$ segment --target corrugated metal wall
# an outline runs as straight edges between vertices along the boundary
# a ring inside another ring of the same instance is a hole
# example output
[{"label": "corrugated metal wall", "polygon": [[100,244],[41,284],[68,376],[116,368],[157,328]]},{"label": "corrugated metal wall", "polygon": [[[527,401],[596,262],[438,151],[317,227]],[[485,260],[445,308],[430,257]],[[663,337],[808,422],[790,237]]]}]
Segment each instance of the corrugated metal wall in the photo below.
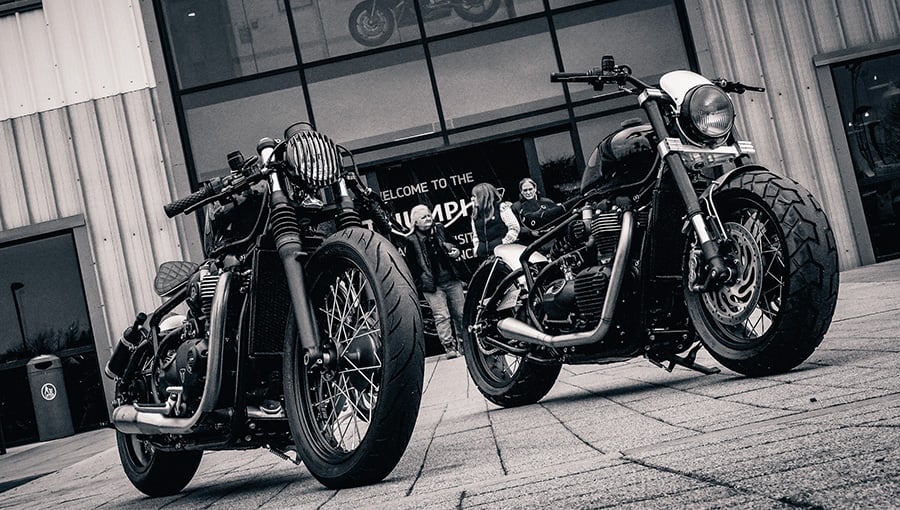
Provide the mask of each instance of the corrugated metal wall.
[{"label": "corrugated metal wall", "polygon": [[727,77],[749,84],[761,84],[768,90],[763,94],[747,93],[738,100],[739,114],[743,115],[738,124],[739,130],[756,143],[759,161],[775,170],[783,169],[784,173],[808,187],[824,204],[836,235],[842,270],[860,265],[860,260],[849,218],[848,206],[840,176],[813,61],[815,55],[900,37],[900,5],[894,0],[699,0],[697,4],[708,39],[712,69],[702,69],[705,75]]},{"label": "corrugated metal wall", "polygon": [[[152,279],[159,262],[185,258],[175,223],[165,217],[161,206],[173,199],[169,162],[157,120],[159,107],[138,4],[122,0],[44,0],[44,9],[0,18],[0,231],[80,214],[85,218],[102,301],[101,310],[91,310],[91,315],[101,313],[109,332],[117,333],[133,320],[133,314],[160,301],[152,291]],[[106,338],[97,340],[98,346],[108,343]]]}]

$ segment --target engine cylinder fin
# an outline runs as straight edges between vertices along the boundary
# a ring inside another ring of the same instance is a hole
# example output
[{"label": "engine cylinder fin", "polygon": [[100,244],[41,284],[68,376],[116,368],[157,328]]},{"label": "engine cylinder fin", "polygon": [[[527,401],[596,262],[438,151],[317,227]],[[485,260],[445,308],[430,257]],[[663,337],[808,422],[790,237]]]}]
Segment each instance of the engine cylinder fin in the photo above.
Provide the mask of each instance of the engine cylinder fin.
[{"label": "engine cylinder fin", "polygon": [[608,269],[601,267],[594,267],[588,269],[577,275],[574,281],[574,288],[577,307],[581,316],[590,322],[595,322],[600,319],[607,289],[609,281],[608,274]]}]

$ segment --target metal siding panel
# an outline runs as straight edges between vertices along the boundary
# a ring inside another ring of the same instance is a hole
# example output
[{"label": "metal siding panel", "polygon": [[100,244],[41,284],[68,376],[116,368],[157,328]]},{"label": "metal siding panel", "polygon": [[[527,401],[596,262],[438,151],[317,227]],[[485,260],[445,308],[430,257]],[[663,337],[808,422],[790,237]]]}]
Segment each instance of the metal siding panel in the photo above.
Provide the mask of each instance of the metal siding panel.
[{"label": "metal siding panel", "polygon": [[39,119],[36,115],[30,115],[12,120],[17,149],[19,155],[20,171],[23,177],[25,198],[28,204],[32,223],[40,223],[59,218],[55,205],[55,197],[48,168]]},{"label": "metal siding panel", "polygon": [[104,304],[112,331],[120,331],[134,314],[135,304],[124,254],[120,230],[117,223],[111,182],[105,156],[96,107],[92,101],[68,107],[69,117],[82,192],[84,198],[86,222],[94,250],[102,294],[106,300]]},{"label": "metal siding panel", "polygon": [[152,86],[146,74],[144,54],[141,45],[141,40],[133,18],[134,14],[141,15],[133,11],[132,3],[119,0],[102,0],[100,4],[104,22],[106,39],[111,51],[115,69],[115,74],[118,81],[117,92],[132,91]]},{"label": "metal siding panel", "polygon": [[873,22],[873,26],[874,36],[876,41],[884,41],[894,38],[900,30],[900,3],[896,0],[870,0],[871,15]]},{"label": "metal siding panel", "polygon": [[130,277],[132,292],[137,305],[154,302],[154,294],[151,281],[156,269],[151,251],[148,247],[149,235],[146,219],[144,214],[145,202],[140,189],[132,146],[133,139],[129,132],[122,96],[98,99],[96,105],[101,136],[106,158],[112,192],[114,214],[118,221],[125,260]]},{"label": "metal siding panel", "polygon": [[74,104],[91,99],[90,77],[87,73],[86,61],[88,57],[83,50],[81,40],[79,24],[74,14],[75,9],[74,2],[45,0],[43,10],[53,44],[55,54],[60,66],[60,79],[63,96],[63,103],[68,104]]},{"label": "metal siding panel", "polygon": [[[816,49],[812,20],[802,4],[795,2],[775,2],[774,7],[778,9],[786,50],[785,55],[790,71],[796,102],[793,106],[800,113],[797,125],[786,128],[787,146],[795,148],[801,156],[809,159],[801,162],[809,180],[807,187],[822,204],[830,218],[849,218],[849,210],[829,132],[823,128],[828,124],[814,67],[810,63]],[[848,265],[860,265],[855,248],[855,237],[849,221],[831,221],[838,248],[845,255]]]},{"label": "metal siding panel", "polygon": [[20,168],[19,154],[15,139],[15,130],[12,121],[1,121],[0,126],[0,139],[4,145],[0,147],[0,200],[0,225],[5,229],[9,229],[29,225],[31,221],[25,196],[25,186]]},{"label": "metal siding panel", "polygon": [[844,35],[847,47],[859,46],[873,41],[874,36],[872,30],[871,22],[868,16],[867,2],[858,0],[838,0],[836,4],[841,28]]},{"label": "metal siding panel", "polygon": [[61,90],[59,71],[59,66],[50,39],[50,34],[42,11],[38,10],[18,16],[20,33],[23,51],[25,57],[22,72],[22,83],[27,84],[32,94],[34,111],[43,111],[58,108],[64,105],[64,95]]},{"label": "metal siding panel", "polygon": [[[30,86],[22,70],[26,68],[26,59],[19,34],[18,15],[12,16],[0,17],[0,69],[0,77],[5,105],[5,114],[0,120],[13,117],[23,116],[36,111],[30,90]],[[35,13],[31,12],[24,15],[31,16]]]},{"label": "metal siding panel", "polygon": [[0,120],[28,115],[86,101],[142,89],[153,85],[152,68],[138,5],[120,0],[44,0],[43,9],[0,17]]},{"label": "metal siding panel", "polygon": [[75,156],[71,133],[65,109],[57,109],[39,114],[42,126],[48,167],[52,179],[55,192],[56,204],[60,217],[67,217],[85,213],[77,172],[77,161]]},{"label": "metal siding panel", "polygon": [[840,20],[837,11],[836,5],[832,2],[826,2],[819,0],[808,0],[806,4],[806,8],[810,14],[816,41],[817,53],[829,52],[846,47],[846,42],[840,26]]},{"label": "metal siding panel", "polygon": [[140,194],[144,202],[143,221],[147,226],[149,241],[153,256],[152,275],[160,263],[171,260],[178,260],[182,258],[180,250],[176,223],[165,216],[162,206],[171,201],[167,173],[156,126],[152,96],[146,90],[123,95],[123,100],[132,142],[132,149]]},{"label": "metal siding panel", "polygon": [[[751,20],[758,45],[761,65],[767,76],[767,94],[775,111],[782,114],[773,117],[772,122],[776,132],[781,133],[783,168],[774,169],[795,179],[818,195],[818,185],[809,165],[812,155],[809,149],[809,141],[806,137],[805,120],[802,114],[795,86],[789,44],[782,32],[782,20],[775,3],[771,0],[752,2],[750,10]],[[797,19],[790,23],[798,23]]]}]

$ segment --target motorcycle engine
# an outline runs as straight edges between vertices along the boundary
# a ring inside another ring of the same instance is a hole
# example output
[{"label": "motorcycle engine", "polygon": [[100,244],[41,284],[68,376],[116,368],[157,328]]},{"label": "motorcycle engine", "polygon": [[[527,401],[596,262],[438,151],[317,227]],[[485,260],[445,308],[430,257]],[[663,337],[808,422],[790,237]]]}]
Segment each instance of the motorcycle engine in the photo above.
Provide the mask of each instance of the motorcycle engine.
[{"label": "motorcycle engine", "polygon": [[573,319],[586,326],[594,326],[599,322],[609,281],[610,272],[608,266],[592,266],[578,272],[573,279],[561,278],[550,283],[545,289],[542,295],[543,312],[550,321],[572,321]]},{"label": "motorcycle engine", "polygon": [[[559,266],[567,269],[561,272],[565,275],[543,286],[541,297],[541,304],[544,315],[545,326],[582,329],[588,327],[595,327],[600,321],[611,271],[608,263],[615,251],[621,229],[621,218],[619,212],[612,209],[611,203],[599,204],[591,220],[589,234],[582,222],[574,222],[565,238],[554,246],[553,257],[564,258],[569,257],[572,262],[564,262]],[[594,250],[586,252],[582,249],[589,238],[593,239]],[[576,251],[582,254],[576,257],[568,256]]]},{"label": "motorcycle engine", "polygon": [[208,344],[206,331],[218,276],[202,268],[189,282],[189,294],[186,301],[189,311],[187,316],[174,316],[167,319],[160,325],[162,339],[158,375],[160,389],[163,394],[169,394],[171,387],[181,387],[181,401],[192,409],[198,404],[202,394],[205,378],[208,353]]}]

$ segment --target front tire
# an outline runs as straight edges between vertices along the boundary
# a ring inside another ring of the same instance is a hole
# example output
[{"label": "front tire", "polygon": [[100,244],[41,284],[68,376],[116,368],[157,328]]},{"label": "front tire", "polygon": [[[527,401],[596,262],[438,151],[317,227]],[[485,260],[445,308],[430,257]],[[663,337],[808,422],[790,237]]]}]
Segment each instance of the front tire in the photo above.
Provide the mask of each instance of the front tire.
[{"label": "front tire", "polygon": [[[512,407],[533,404],[545,396],[556,382],[562,364],[554,363],[542,364],[505,351],[487,342],[490,337],[502,340],[496,328],[497,321],[503,318],[517,316],[524,320],[521,299],[515,299],[514,294],[519,292],[519,284],[514,280],[502,289],[497,287],[506,276],[512,273],[511,268],[497,258],[491,258],[478,268],[470,283],[464,306],[462,342],[468,372],[476,386],[487,400],[502,407]],[[502,294],[509,294],[512,299],[501,301],[502,310],[488,309],[482,305],[490,296],[493,289]]]},{"label": "front tire", "polygon": [[[725,183],[715,194],[715,203],[721,219],[735,246],[733,256],[739,260],[739,275],[735,282],[720,290],[701,293],[685,290],[688,310],[704,344],[714,358],[729,369],[748,376],[764,376],[788,371],[806,360],[820,343],[830,324],[837,300],[839,281],[837,253],[834,237],[824,211],[811,194],[796,182],[761,169],[747,171]],[[687,264],[692,264],[689,249]]]},{"label": "front tire", "polygon": [[146,440],[137,435],[123,433],[116,430],[117,447],[124,472],[133,485],[139,490],[150,497],[159,497],[172,495],[178,493],[190,482],[197,470],[202,458],[203,450],[170,452],[157,450]]},{"label": "front tire", "polygon": [[325,486],[334,489],[377,483],[390,473],[403,455],[415,425],[421,398],[424,374],[424,344],[422,320],[411,276],[396,249],[382,236],[363,228],[349,228],[332,235],[316,251],[306,265],[309,293],[324,351],[329,353],[332,361],[321,367],[305,368],[303,361],[304,354],[292,319],[287,329],[284,358],[284,388],[287,414],[298,453],[309,471]]},{"label": "front tire", "polygon": [[393,34],[396,24],[393,13],[379,2],[373,7],[371,0],[365,0],[357,5],[351,12],[348,22],[348,29],[354,40],[367,47],[377,47],[388,41]]}]

